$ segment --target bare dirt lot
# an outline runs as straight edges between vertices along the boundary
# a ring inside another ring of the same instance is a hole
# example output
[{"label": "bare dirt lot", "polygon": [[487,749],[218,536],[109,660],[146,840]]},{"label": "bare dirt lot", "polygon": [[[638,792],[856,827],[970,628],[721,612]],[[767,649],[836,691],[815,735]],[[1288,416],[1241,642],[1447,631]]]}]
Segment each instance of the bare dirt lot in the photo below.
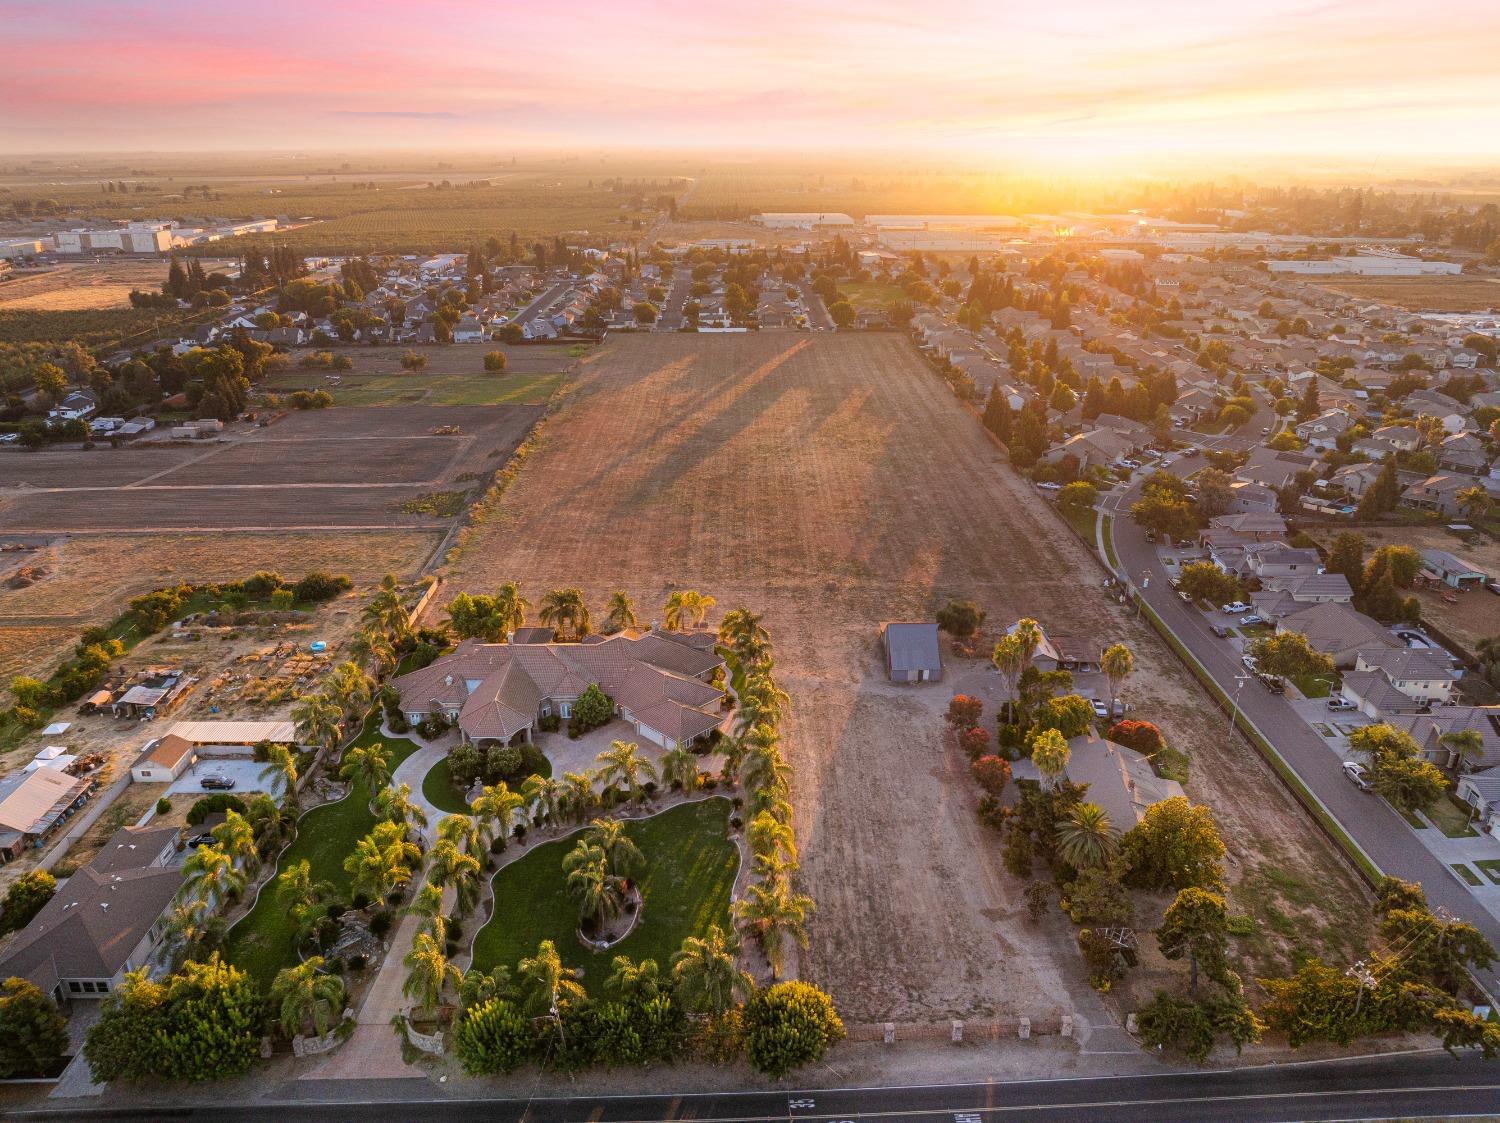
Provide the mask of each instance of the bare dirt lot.
[{"label": "bare dirt lot", "polygon": [[1500,282],[1482,277],[1437,276],[1433,277],[1347,277],[1317,282],[1321,287],[1358,300],[1382,302],[1413,311],[1466,312],[1500,309]]},{"label": "bare dirt lot", "polygon": [[346,531],[257,534],[166,534],[59,537],[36,551],[0,555],[5,564],[19,563],[41,568],[46,575],[34,584],[17,590],[0,583],[0,700],[5,696],[4,685],[18,672],[44,678],[71,649],[83,627],[108,621],[122,609],[129,597],[174,582],[236,580],[266,568],[295,579],[314,569],[350,576],[358,589],[370,589],[387,571],[404,580],[414,579],[442,538],[442,529],[374,532]]},{"label": "bare dirt lot", "polygon": [[1025,614],[1061,631],[1130,643],[1138,655],[1131,701],[1194,758],[1190,795],[1213,806],[1231,853],[1232,905],[1263,922],[1247,971],[1285,968],[1294,951],[1335,954],[1361,938],[1367,908],[1355,879],[1250,748],[1230,738],[1226,723],[1153,634],[1101,595],[1098,567],[1047,506],[1003,464],[999,451],[903,339],[895,336],[681,336],[623,337],[583,362],[572,391],[504,500],[452,565],[456,587],[479,592],[516,579],[533,598],[555,585],[578,585],[597,606],[617,587],[630,591],[647,620],[673,587],[716,595],[721,610],[742,604],[764,611],[775,642],[778,676],[794,700],[787,728],[805,887],[819,901],[802,972],[830,988],[851,1021],[1085,1010],[1093,999],[1083,984],[1070,929],[1055,918],[1038,929],[1026,921],[1021,884],[1001,871],[996,838],[978,826],[967,770],[944,750],[937,714],[965,680],[987,681],[983,664],[955,665],[944,685],[900,689],[885,684],[878,654],[878,621],[928,616],[950,595],[970,596],[989,612],[989,633]]},{"label": "bare dirt lot", "polygon": [[[402,507],[438,491],[467,491],[502,466],[542,412],[540,405],[485,408],[399,407],[377,410],[337,409],[291,413],[266,429],[235,425],[222,440],[192,445],[189,449],[52,450],[38,455],[12,449],[0,455],[0,518],[11,532],[242,528],[250,529],[344,527],[387,528],[443,525],[449,518]],[[439,436],[434,430],[456,426],[457,433]]]},{"label": "bare dirt lot", "polygon": [[[0,285],[0,309],[11,311],[78,311],[129,307],[129,292],[134,289],[157,291],[167,276],[168,264],[162,259],[130,259],[125,260],[59,265],[42,272],[24,272]],[[204,260],[204,268],[211,272],[225,262]]]}]

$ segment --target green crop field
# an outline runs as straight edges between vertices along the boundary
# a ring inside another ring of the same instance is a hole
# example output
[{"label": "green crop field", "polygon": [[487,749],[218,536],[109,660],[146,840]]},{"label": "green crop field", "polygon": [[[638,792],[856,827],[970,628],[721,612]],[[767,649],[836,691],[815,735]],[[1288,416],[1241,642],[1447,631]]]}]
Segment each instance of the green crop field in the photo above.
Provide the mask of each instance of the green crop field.
[{"label": "green crop field", "polygon": [[423,372],[353,376],[346,372],[338,385],[324,384],[317,372],[291,371],[272,379],[267,388],[280,393],[301,389],[327,389],[333,396],[336,405],[350,407],[375,407],[399,405],[452,406],[529,405],[545,404],[562,380],[562,373],[536,374],[427,374]]},{"label": "green crop field", "polygon": [[839,290],[857,310],[887,310],[904,301],[910,300],[905,291],[895,284],[863,282],[845,282],[838,285]]}]

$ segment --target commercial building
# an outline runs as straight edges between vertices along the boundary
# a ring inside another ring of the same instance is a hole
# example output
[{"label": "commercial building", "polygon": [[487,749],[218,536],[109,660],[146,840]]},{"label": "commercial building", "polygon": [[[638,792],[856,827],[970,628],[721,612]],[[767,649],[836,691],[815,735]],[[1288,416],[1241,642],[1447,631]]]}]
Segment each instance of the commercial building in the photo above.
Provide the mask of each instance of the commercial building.
[{"label": "commercial building", "polygon": [[61,231],[53,237],[58,254],[76,254],[102,252],[131,253],[135,254],[166,253],[173,247],[173,237],[170,224],[163,222],[131,222],[127,226],[86,230]]},{"label": "commercial building", "polygon": [[1269,260],[1265,263],[1269,271],[1275,274],[1389,276],[1419,276],[1458,275],[1463,267],[1457,263],[1425,260],[1387,252],[1371,252],[1353,255],[1311,260]]},{"label": "commercial building", "polygon": [[810,230],[820,228],[851,228],[856,225],[854,220],[846,214],[835,212],[780,212],[759,214],[753,217],[752,222],[770,229],[797,229]]}]

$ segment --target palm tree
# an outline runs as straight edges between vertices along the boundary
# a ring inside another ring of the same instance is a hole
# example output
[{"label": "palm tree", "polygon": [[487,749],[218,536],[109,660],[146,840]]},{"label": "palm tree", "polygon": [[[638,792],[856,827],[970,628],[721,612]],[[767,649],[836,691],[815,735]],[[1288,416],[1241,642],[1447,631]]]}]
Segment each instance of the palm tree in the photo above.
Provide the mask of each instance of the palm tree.
[{"label": "palm tree", "polygon": [[698,784],[699,771],[697,758],[691,750],[683,745],[679,745],[664,754],[660,763],[662,781],[670,786],[690,793],[695,790]]},{"label": "palm tree", "polygon": [[735,736],[725,736],[717,743],[717,750],[724,760],[721,772],[721,780],[728,785],[737,783],[742,762],[746,754],[748,747],[743,738]]},{"label": "palm tree", "polygon": [[753,980],[738,966],[739,938],[716,925],[711,927],[705,937],[687,937],[672,959],[672,975],[678,994],[688,1008],[712,1014],[722,1014],[733,1005],[737,996],[748,996],[754,989]]},{"label": "palm tree", "polygon": [[314,693],[304,697],[293,707],[291,715],[297,732],[298,739],[301,743],[315,746],[326,751],[336,746],[342,737],[342,709],[322,693]]},{"label": "palm tree", "polygon": [[611,873],[606,855],[602,848],[581,840],[564,859],[562,868],[566,875],[566,892],[577,907],[581,921],[591,921],[596,927],[601,926],[618,916],[623,909],[625,900],[623,879]]},{"label": "palm tree", "polygon": [[478,898],[481,867],[478,859],[471,854],[462,852],[452,839],[442,838],[433,846],[430,855],[431,863],[429,876],[432,883],[440,887],[451,885],[455,889],[457,910],[460,916],[466,916],[472,909]]},{"label": "palm tree", "polygon": [[796,865],[798,853],[792,828],[787,822],[763,811],[750,820],[747,830],[747,838],[752,855],[758,858],[778,856],[788,865]]},{"label": "palm tree", "polygon": [[285,744],[272,744],[266,747],[266,764],[260,772],[260,778],[273,788],[279,786],[285,799],[289,801],[295,801],[298,776],[296,759]]},{"label": "palm tree", "polygon": [[414,939],[411,949],[402,960],[408,972],[403,985],[403,994],[414,1002],[419,1010],[425,1011],[432,1010],[438,1005],[445,987],[450,984],[456,987],[463,981],[460,971],[447,960],[437,942],[427,932],[418,932]]},{"label": "palm tree", "polygon": [[567,632],[579,637],[587,635],[590,629],[590,616],[581,591],[575,588],[551,590],[544,596],[539,609],[539,618],[546,624],[562,632]]},{"label": "palm tree", "polygon": [[481,835],[491,840],[495,837],[509,839],[514,826],[516,814],[524,804],[523,796],[509,790],[504,781],[494,785],[484,786],[479,796],[472,801],[470,806],[477,818]]},{"label": "palm tree", "polygon": [[464,852],[472,854],[480,850],[480,831],[476,821],[473,817],[461,814],[449,814],[439,821],[436,834],[439,841],[447,841],[456,846],[461,846]]},{"label": "palm tree", "polygon": [[397,658],[396,649],[389,636],[385,631],[375,627],[366,626],[357,633],[350,649],[356,658],[368,660],[379,675],[386,668],[395,664]]},{"label": "palm tree", "polygon": [[575,821],[581,822],[588,816],[595,805],[597,798],[594,788],[594,775],[589,772],[579,773],[565,772],[562,779],[562,803]]},{"label": "palm tree", "polygon": [[613,787],[618,780],[627,786],[633,799],[639,798],[645,782],[654,782],[657,778],[656,767],[646,758],[641,756],[637,744],[613,740],[609,748],[597,755],[596,762],[599,766],[598,777],[605,787]]},{"label": "palm tree", "polygon": [[681,591],[674,591],[669,596],[664,606],[664,627],[671,632],[679,630],[686,610],[685,593]]},{"label": "palm tree", "polygon": [[534,774],[523,781],[519,794],[527,806],[529,816],[534,823],[549,821],[556,815],[563,794],[561,784],[555,779]]},{"label": "palm tree", "polygon": [[335,892],[333,885],[326,881],[313,883],[309,861],[305,859],[288,866],[276,879],[277,902],[293,923],[295,930],[295,946],[299,948],[304,946],[324,916],[328,915],[328,904]]},{"label": "palm tree", "polygon": [[248,872],[252,874],[259,864],[254,827],[243,815],[231,809],[227,811],[225,821],[212,829],[210,833],[224,853],[238,866],[242,866]]},{"label": "palm tree", "polygon": [[330,671],[324,684],[324,692],[334,704],[339,705],[345,722],[367,711],[373,698],[374,684],[370,677],[354,662],[346,661]]},{"label": "palm tree", "polygon": [[535,957],[522,958],[517,968],[524,1004],[530,1013],[537,1015],[556,1011],[563,1002],[579,1003],[585,999],[585,992],[572,973],[564,968],[552,940],[542,940]]},{"label": "palm tree", "polygon": [[785,763],[775,743],[767,745],[756,745],[749,749],[740,770],[741,782],[746,791],[755,792],[781,790],[790,786],[791,770]]},{"label": "palm tree", "polygon": [[769,655],[771,647],[769,634],[762,624],[762,616],[745,608],[735,608],[726,613],[721,622],[719,630],[720,642],[733,652],[740,666],[747,672]]},{"label": "palm tree", "polygon": [[341,778],[363,787],[368,799],[372,797],[389,782],[391,775],[390,754],[379,741],[366,746],[354,745],[345,751],[339,774]]},{"label": "palm tree", "polygon": [[693,626],[697,627],[703,623],[709,610],[716,606],[716,599],[710,595],[700,594],[695,591],[690,591],[685,595],[687,599],[686,608],[691,615]]},{"label": "palm tree", "polygon": [[400,642],[411,630],[410,617],[401,601],[397,580],[394,575],[387,574],[382,580],[379,590],[362,609],[361,617],[366,629],[384,634],[393,643]]},{"label": "palm tree", "polygon": [[447,921],[443,911],[443,892],[441,886],[430,881],[415,893],[410,904],[402,912],[419,917],[417,931],[428,933],[440,946],[446,942]]},{"label": "palm tree", "polygon": [[224,899],[236,897],[243,889],[246,879],[244,872],[237,868],[230,856],[217,845],[207,845],[197,848],[182,865],[184,879],[178,898],[195,898],[209,905],[215,905]]},{"label": "palm tree", "polygon": [[660,971],[655,959],[646,959],[637,963],[620,954],[612,959],[612,972],[604,983],[605,989],[623,1001],[648,1001],[656,997],[661,991]]},{"label": "palm tree", "polygon": [[1081,803],[1073,806],[1056,828],[1057,850],[1058,856],[1077,869],[1099,868],[1105,866],[1118,849],[1120,832],[1113,825],[1106,811],[1094,803]]},{"label": "palm tree", "polygon": [[421,860],[421,849],[405,839],[405,827],[388,822],[378,822],[368,835],[358,841],[354,851],[344,860],[343,867],[351,879],[351,892],[374,898],[383,897],[392,890],[410,881],[413,867]]},{"label": "palm tree", "polygon": [[739,731],[743,736],[761,724],[773,728],[779,723],[790,700],[789,695],[775,684],[768,674],[761,668],[746,678],[738,694],[736,720]]},{"label": "palm tree", "polygon": [[213,912],[206,901],[194,897],[173,905],[165,927],[163,942],[168,951],[168,965],[172,971],[179,970],[186,961],[206,959],[216,948],[222,946],[225,927],[222,917]]},{"label": "palm tree", "polygon": [[1112,720],[1115,711],[1115,704],[1121,686],[1134,670],[1134,662],[1132,652],[1123,644],[1117,643],[1104,648],[1101,657],[1101,669],[1105,677],[1109,692],[1109,712]]},{"label": "palm tree", "polygon": [[323,972],[324,960],[319,956],[313,956],[296,966],[283,969],[276,976],[270,991],[270,1002],[277,1011],[280,1025],[286,1037],[294,1037],[310,1027],[314,1036],[321,1036],[331,1029],[344,1007],[345,988],[340,976]]},{"label": "palm tree", "polygon": [[1042,777],[1045,786],[1049,788],[1055,787],[1065,770],[1070,758],[1070,747],[1057,729],[1045,729],[1033,739],[1031,757]]},{"label": "palm tree", "polygon": [[495,614],[498,618],[503,632],[508,635],[525,625],[527,609],[531,607],[529,601],[521,595],[518,585],[513,581],[502,584],[493,599]]},{"label": "palm tree", "polygon": [[611,594],[606,620],[607,625],[614,631],[637,627],[638,620],[631,600],[625,591],[617,590]]},{"label": "palm tree", "polygon": [[589,845],[598,847],[604,854],[610,873],[621,876],[631,876],[645,864],[644,856],[621,822],[599,818],[594,818],[583,838]]},{"label": "palm tree", "polygon": [[1484,743],[1482,734],[1476,729],[1460,729],[1441,735],[1438,741],[1453,751],[1452,768],[1455,774],[1463,772],[1465,765],[1484,757]]},{"label": "palm tree", "polygon": [[421,805],[412,801],[410,785],[404,784],[383,787],[376,797],[374,805],[377,817],[405,826],[414,825],[420,828],[426,828],[428,821],[426,811]]},{"label": "palm tree", "polygon": [[808,942],[805,927],[806,918],[815,908],[811,897],[793,894],[783,880],[770,884],[750,884],[747,889],[747,896],[735,904],[735,915],[740,924],[755,935],[772,969],[773,978],[779,978],[784,961],[784,940],[788,936],[804,949]]}]

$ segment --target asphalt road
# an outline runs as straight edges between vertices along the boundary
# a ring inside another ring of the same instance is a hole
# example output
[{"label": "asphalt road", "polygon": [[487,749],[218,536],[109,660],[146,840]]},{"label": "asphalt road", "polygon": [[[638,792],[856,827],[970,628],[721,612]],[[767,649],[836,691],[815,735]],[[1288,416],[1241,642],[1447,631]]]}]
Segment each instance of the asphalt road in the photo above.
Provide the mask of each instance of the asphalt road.
[{"label": "asphalt road", "polygon": [[[1113,543],[1123,577],[1131,583],[1177,638],[1207,670],[1315,796],[1383,873],[1423,884],[1430,905],[1441,906],[1477,927],[1495,947],[1500,948],[1500,921],[1480,905],[1454,873],[1419,842],[1403,819],[1383,800],[1354,786],[1343,772],[1340,758],[1295,712],[1284,697],[1270,694],[1255,680],[1248,677],[1237,652],[1208,629],[1212,621],[1177,597],[1155,548],[1125,512],[1139,495],[1139,481],[1107,495],[1101,505],[1112,517]],[[1478,975],[1491,996],[1500,996],[1500,972],[1493,968]]]},{"label": "asphalt road", "polygon": [[655,330],[660,331],[679,331],[684,323],[683,309],[688,298],[692,283],[691,270],[684,261],[674,269],[672,284],[670,289]]},{"label": "asphalt road", "polygon": [[1500,1113],[1500,1067],[1469,1056],[1454,1058],[1440,1052],[1216,1071],[938,1086],[612,1097],[460,1099],[428,1081],[405,1079],[360,1084],[296,1081],[268,1090],[265,1097],[249,1104],[211,1103],[182,1109],[159,1103],[140,1113],[70,1104],[67,1111],[11,1112],[10,1117],[151,1119],[192,1118],[214,1119],[357,1120],[372,1123],[438,1116],[444,1119],[529,1123],[631,1123],[648,1120],[709,1120],[724,1123],[827,1123],[844,1120],[940,1120],[944,1123],[996,1123],[1003,1120],[1054,1120],[1069,1123],[1173,1123],[1203,1120],[1218,1123],[1278,1123],[1293,1120],[1342,1120]]},{"label": "asphalt road", "polygon": [[805,279],[796,282],[807,310],[809,326],[815,330],[833,330],[835,326],[822,299]]},{"label": "asphalt road", "polygon": [[531,320],[549,308],[570,286],[570,282],[561,282],[551,286],[516,315],[513,322],[518,325],[523,325]]}]

